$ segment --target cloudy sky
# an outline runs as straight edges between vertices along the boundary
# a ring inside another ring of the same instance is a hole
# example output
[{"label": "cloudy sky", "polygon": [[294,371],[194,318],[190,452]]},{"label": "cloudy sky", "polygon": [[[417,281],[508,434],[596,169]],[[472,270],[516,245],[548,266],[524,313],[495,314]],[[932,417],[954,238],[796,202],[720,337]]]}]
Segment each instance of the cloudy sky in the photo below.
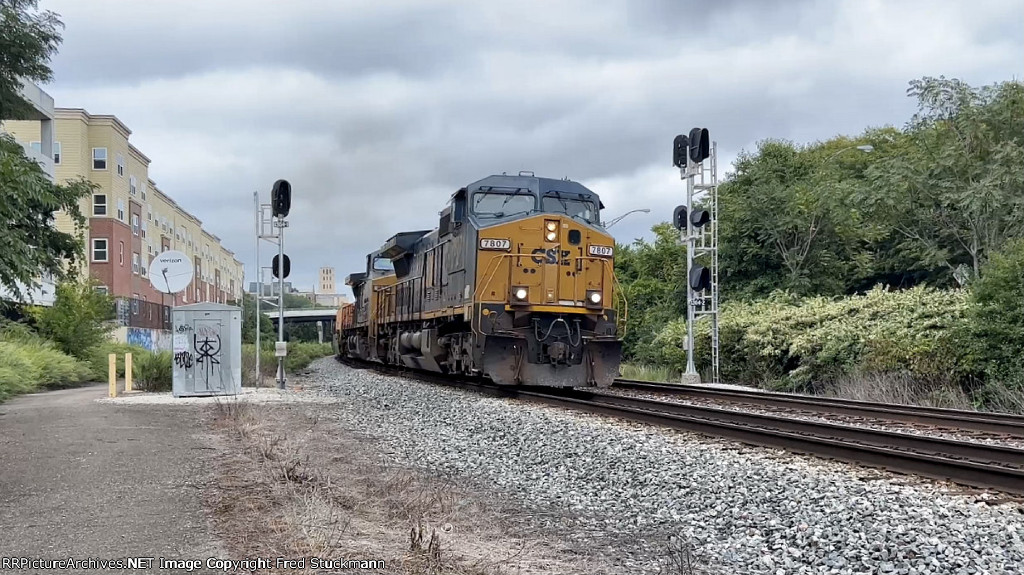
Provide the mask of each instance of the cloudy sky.
[{"label": "cloudy sky", "polygon": [[1024,77],[1024,5],[1018,0],[791,0],[610,0],[606,1],[298,0],[285,2],[226,0],[42,0],[41,7],[60,13],[65,24],[64,43],[53,63],[56,81],[46,87],[60,106],[116,115],[133,130],[132,142],[153,160],[150,173],[159,186],[205,222],[246,265],[248,279],[254,278],[252,194],[258,189],[266,200],[275,179],[290,179],[295,191],[287,241],[294,283],[311,288],[319,265],[335,266],[339,278],[362,267],[364,255],[397,231],[435,227],[438,213],[452,191],[485,175],[522,170],[580,181],[603,196],[607,219],[636,208],[651,208],[651,214],[635,213],[611,229],[620,242],[644,236],[681,201],[683,188],[669,160],[672,136],[696,126],[707,127],[718,144],[723,172],[739,151],[769,137],[807,142],[887,124],[902,125],[914,110],[905,93],[908,81],[925,75],[958,77],[976,85]]}]

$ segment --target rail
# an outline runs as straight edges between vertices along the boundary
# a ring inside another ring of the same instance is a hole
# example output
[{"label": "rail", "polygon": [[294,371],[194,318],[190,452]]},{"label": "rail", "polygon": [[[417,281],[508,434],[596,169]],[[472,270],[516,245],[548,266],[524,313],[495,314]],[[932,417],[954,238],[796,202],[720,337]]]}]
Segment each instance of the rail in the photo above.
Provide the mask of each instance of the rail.
[{"label": "rail", "polygon": [[1024,438],[1024,416],[1009,414],[991,413],[896,404],[891,404],[834,398],[710,387],[697,385],[653,383],[619,378],[613,384],[616,388],[743,403],[872,418],[974,431],[1005,434]]},{"label": "rail", "polygon": [[974,487],[988,488],[1024,496],[1024,449],[961,441],[794,418],[631,397],[567,388],[527,388],[497,385],[481,379],[455,378],[433,373],[387,368],[375,364],[349,361],[345,363],[382,370],[436,384],[472,389],[492,395],[514,398],[735,440],[746,444],[776,448],[937,479]]}]

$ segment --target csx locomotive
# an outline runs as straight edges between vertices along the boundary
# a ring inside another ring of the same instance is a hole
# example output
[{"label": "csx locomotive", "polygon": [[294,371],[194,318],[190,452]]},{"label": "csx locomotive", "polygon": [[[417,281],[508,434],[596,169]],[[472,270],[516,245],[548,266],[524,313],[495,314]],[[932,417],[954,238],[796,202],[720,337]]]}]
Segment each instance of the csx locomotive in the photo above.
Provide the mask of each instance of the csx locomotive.
[{"label": "csx locomotive", "polygon": [[624,320],[625,302],[614,282],[614,241],[600,221],[601,202],[598,195],[575,181],[541,178],[523,172],[519,176],[494,175],[457,190],[441,212],[438,229],[397,233],[366,258],[366,270],[346,276],[356,301],[339,309],[334,342],[337,355],[445,373],[486,376],[500,385],[609,386],[618,374],[621,346],[618,321]]}]

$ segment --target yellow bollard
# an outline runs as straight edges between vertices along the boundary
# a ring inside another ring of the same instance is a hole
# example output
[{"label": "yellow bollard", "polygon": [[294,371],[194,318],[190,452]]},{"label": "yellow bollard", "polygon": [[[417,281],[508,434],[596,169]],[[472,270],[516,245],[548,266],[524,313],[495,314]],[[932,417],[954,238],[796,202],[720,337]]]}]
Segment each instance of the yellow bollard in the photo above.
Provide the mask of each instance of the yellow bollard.
[{"label": "yellow bollard", "polygon": [[125,353],[125,393],[133,391],[132,376],[132,353]]},{"label": "yellow bollard", "polygon": [[117,389],[116,354],[111,353],[108,357],[109,365],[108,364],[109,382],[109,396],[113,398],[117,398]]}]

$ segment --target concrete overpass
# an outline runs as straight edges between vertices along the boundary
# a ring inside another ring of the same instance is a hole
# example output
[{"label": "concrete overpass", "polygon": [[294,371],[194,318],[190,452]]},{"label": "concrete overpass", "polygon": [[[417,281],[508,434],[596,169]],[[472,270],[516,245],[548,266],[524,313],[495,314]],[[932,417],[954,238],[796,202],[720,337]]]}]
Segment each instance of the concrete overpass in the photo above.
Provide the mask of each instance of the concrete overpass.
[{"label": "concrete overpass", "polygon": [[[335,320],[338,310],[336,307],[329,309],[302,309],[284,310],[283,316],[286,323],[313,323],[319,321],[323,321],[326,326],[329,322],[332,326]],[[276,324],[280,313],[275,309],[264,311],[263,309],[259,310],[266,315]]]}]

